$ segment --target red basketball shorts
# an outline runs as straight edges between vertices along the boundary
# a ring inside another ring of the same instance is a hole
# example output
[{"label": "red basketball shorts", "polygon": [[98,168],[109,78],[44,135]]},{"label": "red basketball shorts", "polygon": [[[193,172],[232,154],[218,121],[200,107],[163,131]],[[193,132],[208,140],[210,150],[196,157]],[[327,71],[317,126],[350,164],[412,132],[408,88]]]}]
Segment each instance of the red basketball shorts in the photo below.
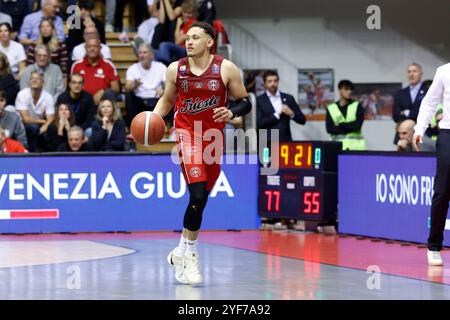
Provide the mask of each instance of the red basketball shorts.
[{"label": "red basketball shorts", "polygon": [[223,137],[221,142],[212,143],[215,141],[203,141],[203,139],[199,137],[194,137],[194,133],[192,131],[190,135],[179,133],[177,135],[177,149],[182,172],[186,182],[188,184],[199,182],[207,182],[207,191],[210,191],[213,187],[221,172],[221,167],[220,163],[223,152]]}]

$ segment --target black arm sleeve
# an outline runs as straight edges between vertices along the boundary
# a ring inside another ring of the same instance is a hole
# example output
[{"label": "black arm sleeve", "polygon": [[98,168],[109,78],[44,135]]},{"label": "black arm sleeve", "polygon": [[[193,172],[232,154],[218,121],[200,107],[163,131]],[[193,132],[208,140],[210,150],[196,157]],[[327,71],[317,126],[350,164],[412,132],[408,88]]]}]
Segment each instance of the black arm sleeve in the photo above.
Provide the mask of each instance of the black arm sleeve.
[{"label": "black arm sleeve", "polygon": [[246,97],[235,101],[235,104],[228,109],[233,113],[233,118],[240,117],[238,116],[243,116],[247,114],[251,111],[252,106],[250,102],[248,97]]}]

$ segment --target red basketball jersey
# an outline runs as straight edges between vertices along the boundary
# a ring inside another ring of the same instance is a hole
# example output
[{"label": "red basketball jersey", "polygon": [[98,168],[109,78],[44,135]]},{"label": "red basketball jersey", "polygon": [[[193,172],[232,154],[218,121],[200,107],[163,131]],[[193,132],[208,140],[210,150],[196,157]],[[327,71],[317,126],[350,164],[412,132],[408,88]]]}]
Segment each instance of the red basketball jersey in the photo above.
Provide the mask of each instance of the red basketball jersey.
[{"label": "red basketball jersey", "polygon": [[194,131],[194,121],[201,121],[202,125],[202,132],[212,128],[222,130],[225,126],[225,122],[214,122],[213,115],[213,109],[219,107],[227,106],[228,102],[227,89],[221,78],[221,67],[224,57],[215,55],[209,67],[199,76],[193,74],[190,69],[188,58],[180,59],[178,63],[177,80],[178,98],[175,107],[174,123],[175,129],[182,129]]}]

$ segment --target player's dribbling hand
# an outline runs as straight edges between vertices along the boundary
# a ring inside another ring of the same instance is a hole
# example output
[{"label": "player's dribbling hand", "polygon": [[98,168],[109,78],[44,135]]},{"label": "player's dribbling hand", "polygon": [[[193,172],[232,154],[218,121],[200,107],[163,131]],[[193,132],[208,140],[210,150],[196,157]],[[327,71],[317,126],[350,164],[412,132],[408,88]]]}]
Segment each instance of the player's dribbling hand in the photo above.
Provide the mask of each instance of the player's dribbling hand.
[{"label": "player's dribbling hand", "polygon": [[416,133],[413,137],[412,143],[415,151],[420,151],[419,144],[422,144],[423,143],[423,139],[421,135],[416,135]]},{"label": "player's dribbling hand", "polygon": [[216,108],[212,111],[214,112],[213,118],[215,122],[228,122],[233,116],[232,112],[225,107],[218,107],[220,108]]}]

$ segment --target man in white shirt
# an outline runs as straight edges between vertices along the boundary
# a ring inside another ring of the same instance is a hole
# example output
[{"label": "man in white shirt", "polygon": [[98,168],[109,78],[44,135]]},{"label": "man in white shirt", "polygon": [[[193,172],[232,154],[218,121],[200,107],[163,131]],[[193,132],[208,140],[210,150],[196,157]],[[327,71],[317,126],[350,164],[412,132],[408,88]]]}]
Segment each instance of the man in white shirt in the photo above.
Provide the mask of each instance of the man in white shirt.
[{"label": "man in white shirt", "polygon": [[132,119],[139,113],[143,111],[152,111],[156,105],[159,98],[163,93],[164,84],[166,80],[166,75],[167,67],[163,64],[153,60],[153,53],[150,45],[145,43],[140,45],[138,52],[139,62],[132,65],[126,72],[126,82],[125,86],[127,115],[127,125],[130,126]]},{"label": "man in white shirt", "polygon": [[[83,59],[86,55],[86,43],[87,39],[91,38],[95,38],[100,39],[100,37],[98,31],[95,26],[96,25],[92,25],[85,28],[83,33],[83,37],[85,41],[85,42],[78,45],[74,47],[71,58],[73,62]],[[111,60],[111,52],[110,48],[106,45],[102,43],[99,45],[101,46],[101,50],[100,52],[103,58],[106,59]]]},{"label": "man in white shirt", "polygon": [[37,71],[33,71],[30,76],[29,87],[22,90],[18,93],[16,100],[15,105],[21,116],[25,126],[28,143],[28,149],[31,153],[37,151],[40,142],[44,141],[43,135],[47,130],[48,127],[54,119],[55,109],[53,97],[43,89],[44,85],[44,78],[43,74]]},{"label": "man in white shirt", "polygon": [[436,144],[437,160],[436,173],[436,177],[434,181],[434,194],[432,200],[430,230],[428,241],[428,251],[427,255],[429,265],[437,266],[444,265],[440,253],[442,246],[443,238],[450,198],[450,63],[438,68],[435,75],[433,82],[421,104],[417,120],[417,124],[414,128],[415,132],[413,139],[414,146],[417,151],[421,148],[420,144],[423,143],[423,136],[430,123],[432,117],[435,115],[438,104],[443,102],[443,118],[439,123],[439,133]]}]

